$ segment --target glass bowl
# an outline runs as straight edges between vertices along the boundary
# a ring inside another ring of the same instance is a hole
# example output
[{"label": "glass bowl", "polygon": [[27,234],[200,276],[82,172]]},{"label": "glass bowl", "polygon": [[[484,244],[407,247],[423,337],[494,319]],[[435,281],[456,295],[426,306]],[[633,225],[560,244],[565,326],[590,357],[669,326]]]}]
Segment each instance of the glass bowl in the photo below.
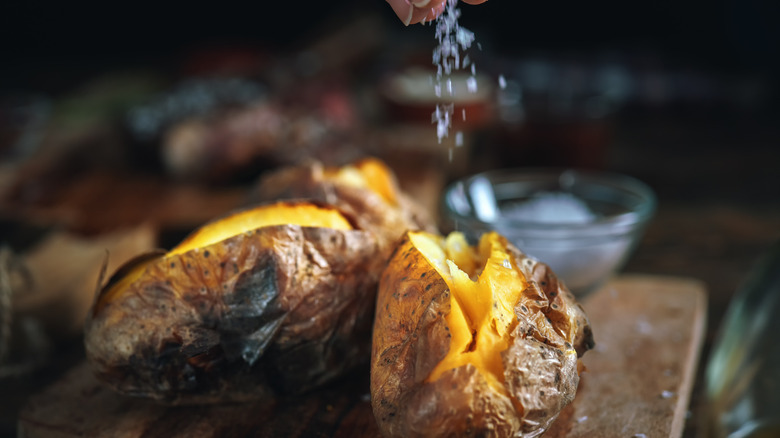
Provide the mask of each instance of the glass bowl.
[{"label": "glass bowl", "polygon": [[645,227],[654,214],[656,206],[655,194],[648,186],[635,178],[615,173],[561,169],[520,168],[491,171],[474,175],[448,185],[443,198],[444,215],[452,229],[463,232],[473,245],[485,231],[495,230],[505,236],[523,252],[548,264],[576,296],[584,296],[602,286],[613,274],[621,269],[641,237]]}]

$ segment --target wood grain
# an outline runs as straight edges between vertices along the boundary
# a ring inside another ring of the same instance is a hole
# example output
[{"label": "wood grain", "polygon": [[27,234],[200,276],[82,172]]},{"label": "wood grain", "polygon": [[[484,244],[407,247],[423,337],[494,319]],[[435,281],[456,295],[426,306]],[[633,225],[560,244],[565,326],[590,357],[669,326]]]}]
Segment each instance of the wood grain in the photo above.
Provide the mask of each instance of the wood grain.
[{"label": "wood grain", "polygon": [[561,437],[681,437],[706,324],[706,296],[704,287],[700,281],[671,277],[641,276],[626,276],[615,280],[585,301],[584,305],[591,321],[596,339],[596,349],[585,354],[583,362],[587,369],[582,375],[576,400],[565,409],[546,436]]},{"label": "wood grain", "polygon": [[[695,280],[673,277],[625,276],[617,278],[585,301],[596,337],[597,347],[584,356],[585,370],[575,402],[566,408],[545,437],[677,437],[681,436],[706,322],[706,295],[703,285]],[[20,414],[18,429],[20,437],[62,437],[85,436],[146,437],[286,436],[297,437],[379,437],[371,410],[368,394],[368,370],[363,368],[328,387],[302,398],[259,401],[250,404],[195,407],[167,407],[143,400],[126,398],[110,392],[94,380],[85,363],[70,371],[58,382],[32,398]]]}]

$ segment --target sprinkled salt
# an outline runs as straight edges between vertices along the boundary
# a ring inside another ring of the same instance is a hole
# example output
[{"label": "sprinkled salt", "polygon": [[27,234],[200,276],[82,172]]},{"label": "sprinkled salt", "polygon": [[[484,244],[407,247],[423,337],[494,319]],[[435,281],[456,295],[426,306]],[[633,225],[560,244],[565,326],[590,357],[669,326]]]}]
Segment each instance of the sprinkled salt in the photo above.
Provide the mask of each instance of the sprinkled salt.
[{"label": "sprinkled salt", "polygon": [[668,399],[674,397],[675,393],[671,391],[663,390],[661,396],[663,397],[661,398]]},{"label": "sprinkled salt", "polygon": [[448,137],[449,129],[454,111],[454,104],[446,105],[442,104],[437,105],[433,114],[432,115],[432,122],[437,124],[437,135],[440,142],[443,137]]},{"label": "sprinkled salt", "polygon": [[507,83],[505,78],[503,75],[499,75],[498,80],[499,86],[502,90],[506,88]]},{"label": "sprinkled salt", "polygon": [[441,142],[441,138],[449,136],[448,135],[449,121],[449,117],[446,117],[442,119],[437,123],[437,135]]},{"label": "sprinkled salt", "polygon": [[456,29],[456,36],[458,44],[462,47],[467,48],[471,46],[475,39],[474,33],[462,27],[458,26]]},{"label": "sprinkled salt", "polygon": [[632,435],[632,438],[647,438],[647,435],[643,433],[639,433]]},{"label": "sprinkled salt", "polygon": [[476,78],[474,76],[470,76],[467,80],[467,87],[469,92],[471,93],[475,93],[478,91],[477,82]]},{"label": "sprinkled salt", "polygon": [[502,262],[502,266],[507,269],[511,269],[512,267],[510,262],[508,259],[504,259]]},{"label": "sprinkled salt", "polygon": [[[475,39],[473,32],[461,27],[457,22],[461,11],[457,8],[458,0],[447,0],[444,12],[436,19],[435,36],[438,41],[438,46],[433,49],[433,64],[437,66],[437,71],[435,81],[435,92],[437,97],[441,97],[443,81],[446,90],[451,98],[455,92],[450,76],[454,71],[470,65],[473,76],[475,71],[475,66],[466,55],[461,58],[461,52],[470,48]],[[433,122],[437,125],[436,132],[439,143],[448,135],[452,120],[452,104],[439,103],[435,109]],[[467,82],[467,87],[470,92],[476,92],[476,78],[470,77]]]},{"label": "sprinkled salt", "polygon": [[578,424],[579,423],[582,423],[588,420],[588,416],[582,416],[577,419]]},{"label": "sprinkled salt", "polygon": [[645,319],[640,319],[636,321],[636,325],[637,331],[641,334],[651,334],[653,331],[652,325]]},{"label": "sprinkled salt", "polygon": [[463,146],[464,141],[463,136],[463,132],[459,131],[457,131],[455,137],[455,145],[456,147],[460,147]]},{"label": "sprinkled salt", "polygon": [[582,200],[571,194],[560,192],[542,192],[527,201],[510,205],[502,210],[502,214],[506,219],[515,220],[563,224],[568,223],[574,224],[592,222],[596,217]]}]

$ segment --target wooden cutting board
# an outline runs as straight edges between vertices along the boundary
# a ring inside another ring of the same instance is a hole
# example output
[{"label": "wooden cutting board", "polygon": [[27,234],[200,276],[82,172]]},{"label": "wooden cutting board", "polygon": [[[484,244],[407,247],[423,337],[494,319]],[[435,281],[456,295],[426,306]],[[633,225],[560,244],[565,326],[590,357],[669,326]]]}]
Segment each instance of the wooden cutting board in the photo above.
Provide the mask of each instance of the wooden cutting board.
[{"label": "wooden cutting board", "polygon": [[[692,279],[633,275],[619,277],[585,300],[584,305],[590,317],[597,343],[596,348],[585,355],[583,361],[587,369],[582,375],[576,399],[561,414],[545,437],[681,437],[706,323],[706,293],[702,283]],[[63,437],[86,436],[140,437],[303,436],[332,437],[378,437],[379,433],[372,414],[368,392],[368,370],[363,368],[328,387],[304,397],[231,405],[192,407],[170,407],[117,395],[102,387],[92,376],[85,363],[69,372],[58,382],[30,399],[19,418],[19,437]]]}]

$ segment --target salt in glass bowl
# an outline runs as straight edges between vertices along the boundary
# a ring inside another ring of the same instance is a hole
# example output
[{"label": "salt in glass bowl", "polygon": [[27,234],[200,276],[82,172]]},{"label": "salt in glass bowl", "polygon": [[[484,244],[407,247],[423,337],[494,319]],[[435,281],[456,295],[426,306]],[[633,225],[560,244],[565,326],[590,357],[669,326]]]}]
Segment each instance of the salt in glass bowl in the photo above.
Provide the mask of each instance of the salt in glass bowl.
[{"label": "salt in glass bowl", "polygon": [[656,209],[656,198],[652,189],[637,179],[621,174],[598,171],[584,171],[568,169],[522,168],[490,171],[478,174],[456,181],[446,188],[443,198],[444,216],[454,230],[463,232],[473,245],[485,231],[494,230],[505,236],[523,252],[548,264],[574,294],[582,297],[601,287],[612,275],[621,269],[636,246]]}]

